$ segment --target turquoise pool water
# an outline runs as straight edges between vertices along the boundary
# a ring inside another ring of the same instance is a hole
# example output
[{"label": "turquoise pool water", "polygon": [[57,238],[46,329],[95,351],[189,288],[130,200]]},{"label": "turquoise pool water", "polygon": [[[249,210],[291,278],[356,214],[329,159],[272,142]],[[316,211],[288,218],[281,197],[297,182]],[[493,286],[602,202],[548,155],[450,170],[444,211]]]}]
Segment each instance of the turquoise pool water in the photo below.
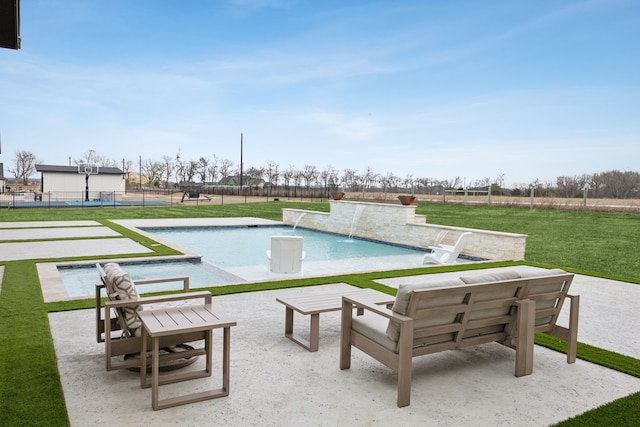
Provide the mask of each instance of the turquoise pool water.
[{"label": "turquoise pool water", "polygon": [[[120,264],[131,276],[134,281],[145,279],[173,277],[189,277],[191,288],[202,286],[224,284],[242,280],[205,263],[185,260],[175,260],[177,261],[124,263]],[[70,297],[89,297],[95,295],[95,284],[101,281],[95,265],[85,265],[87,266],[58,267],[58,271],[63,281],[66,290]],[[147,292],[182,289],[182,281],[140,286],[140,291]]]},{"label": "turquoise pool water", "polygon": [[[221,227],[207,227],[143,228],[146,232],[160,239],[196,253],[202,256],[201,262],[182,260],[156,262],[152,261],[139,262],[133,261],[121,264],[134,280],[182,276],[189,276],[191,288],[267,279],[266,251],[270,246],[271,235],[298,235],[304,237],[305,262],[305,273],[325,272],[329,271],[333,274],[345,274],[362,271],[415,267],[420,265],[424,251],[415,249],[328,233],[298,228],[294,230],[291,226],[267,226]],[[57,267],[69,297],[92,297],[95,292],[95,284],[100,281],[95,265],[68,267]],[[181,282],[142,286],[141,291],[180,290]]]},{"label": "turquoise pool water", "polygon": [[208,227],[186,228],[144,228],[145,231],[164,240],[189,249],[203,256],[204,261],[223,268],[266,264],[266,251],[270,246],[270,238],[275,235],[298,235],[304,237],[305,262],[340,260],[360,258],[370,258],[417,254],[424,255],[424,251],[416,249],[355,238],[351,239],[346,236],[298,228],[294,229],[290,226],[256,226],[252,227]]}]

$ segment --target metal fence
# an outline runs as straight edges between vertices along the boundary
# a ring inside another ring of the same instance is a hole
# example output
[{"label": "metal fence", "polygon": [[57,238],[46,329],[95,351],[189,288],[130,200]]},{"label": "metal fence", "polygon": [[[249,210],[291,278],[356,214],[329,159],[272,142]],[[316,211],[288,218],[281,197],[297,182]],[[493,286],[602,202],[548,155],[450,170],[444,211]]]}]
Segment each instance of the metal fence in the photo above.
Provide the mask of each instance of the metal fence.
[{"label": "metal fence", "polygon": [[[84,191],[66,192],[22,192],[0,195],[0,206],[8,208],[54,208],[77,207],[104,207],[129,206],[141,205],[144,201],[144,191],[142,194],[142,200],[128,197],[128,193],[124,192],[88,192]],[[158,203],[164,205],[171,202]]]}]

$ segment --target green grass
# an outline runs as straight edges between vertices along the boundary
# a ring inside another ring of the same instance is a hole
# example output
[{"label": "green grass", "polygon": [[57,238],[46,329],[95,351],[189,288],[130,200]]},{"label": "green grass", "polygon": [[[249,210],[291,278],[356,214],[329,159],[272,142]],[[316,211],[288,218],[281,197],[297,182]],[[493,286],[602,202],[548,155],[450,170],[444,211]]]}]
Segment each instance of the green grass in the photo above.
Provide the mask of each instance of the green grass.
[{"label": "green grass", "polygon": [[50,333],[46,308],[42,302],[35,265],[30,262],[8,262],[5,267],[0,306],[0,426],[31,426],[40,425],[63,426],[68,424],[67,414]]},{"label": "green grass", "polygon": [[640,282],[640,273],[637,258],[631,255],[637,251],[637,243],[640,239],[640,216],[624,214],[572,211],[546,210],[519,208],[506,208],[433,204],[424,204],[419,206],[417,212],[426,215],[429,223],[484,229],[523,234],[528,234],[525,259],[529,262],[553,265],[566,269],[578,270],[590,274],[620,280]]},{"label": "green grass", "polygon": [[[430,223],[528,234],[526,264],[544,267],[559,267],[575,273],[587,274],[640,284],[640,271],[637,267],[637,242],[640,237],[640,217],[634,215],[532,209],[431,204],[420,204],[415,212],[425,215]],[[0,426],[39,425],[64,426],[69,424],[55,359],[55,355],[47,318],[47,312],[94,307],[91,299],[43,304],[34,261],[6,262],[0,305]],[[7,210],[0,213],[0,221],[95,220],[152,249],[156,255],[170,255],[176,252],[164,245],[156,246],[150,239],[112,223],[110,219],[225,217],[240,217],[251,216],[280,221],[282,208],[296,208],[327,212],[330,204],[323,202],[267,202],[250,204],[185,206],[134,208],[36,209]],[[214,295],[341,282],[391,293],[396,291],[373,281],[382,278],[478,268],[472,264],[457,266],[420,268],[397,271],[337,276],[209,288]],[[561,426],[638,425],[640,417],[640,392],[560,423]],[[640,378],[640,360],[580,343],[578,349],[578,357]],[[540,334],[536,338],[536,343],[560,351],[565,351],[566,343]],[[482,267],[517,265],[521,262],[491,263]]]}]

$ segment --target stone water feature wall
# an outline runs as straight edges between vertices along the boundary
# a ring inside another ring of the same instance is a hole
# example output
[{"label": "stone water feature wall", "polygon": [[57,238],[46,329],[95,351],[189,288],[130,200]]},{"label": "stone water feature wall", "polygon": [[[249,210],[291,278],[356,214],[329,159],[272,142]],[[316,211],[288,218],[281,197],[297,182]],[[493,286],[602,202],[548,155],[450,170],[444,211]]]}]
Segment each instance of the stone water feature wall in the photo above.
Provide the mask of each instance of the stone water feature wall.
[{"label": "stone water feature wall", "polygon": [[465,247],[462,254],[493,260],[524,260],[527,236],[523,234],[506,233],[487,230],[460,228],[427,223],[427,217],[415,214],[416,205],[408,205],[337,200],[330,200],[330,213],[296,209],[282,209],[283,222],[288,225],[377,240],[418,247],[426,247],[433,244],[439,233],[443,230],[449,231],[441,243],[453,245],[463,231],[472,231],[473,233]]}]

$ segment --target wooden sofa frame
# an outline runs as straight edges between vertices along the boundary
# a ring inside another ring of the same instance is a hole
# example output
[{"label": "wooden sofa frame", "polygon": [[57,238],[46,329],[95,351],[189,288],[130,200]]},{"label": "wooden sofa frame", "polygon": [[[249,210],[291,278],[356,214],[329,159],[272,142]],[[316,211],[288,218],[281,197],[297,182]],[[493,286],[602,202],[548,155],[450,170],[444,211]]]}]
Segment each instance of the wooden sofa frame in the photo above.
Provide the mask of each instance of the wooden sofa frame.
[{"label": "wooden sofa frame", "polygon": [[[198,299],[203,299],[204,304],[211,304],[211,293],[207,291],[195,292],[189,292],[189,277],[177,277],[142,280],[135,281],[136,286],[179,281],[183,281],[183,293],[160,296],[143,297],[137,300],[107,300],[102,306],[102,289],[106,289],[107,277],[101,265],[97,262],[96,267],[102,281],[95,285],[96,337],[98,343],[105,342],[106,371],[121,369],[139,369],[141,365],[141,358],[131,358],[123,360],[122,356],[140,353],[142,348],[142,337],[133,335],[128,329],[121,308],[128,306],[157,304]],[[167,348],[194,341],[204,339],[204,332],[195,332],[163,337],[160,341],[160,348]],[[168,362],[178,359],[184,359],[205,354],[203,349],[188,350],[161,355],[162,362]]]},{"label": "wooden sofa frame", "polygon": [[[540,331],[568,341],[567,363],[575,363],[576,356],[579,297],[566,294],[574,275],[566,273],[441,288],[416,289],[411,291],[406,316],[385,308],[349,297],[343,297],[340,355],[340,369],[349,369],[351,362],[351,346],[355,347],[387,366],[398,374],[397,405],[401,407],[410,405],[412,362],[413,357],[485,343],[496,342],[515,349],[515,377],[532,374],[534,334]],[[365,318],[368,310],[399,325],[400,332],[395,350],[381,344],[363,330],[354,330],[354,322],[358,322],[361,316],[354,318],[353,311],[356,306],[365,308]],[[556,322],[564,301],[568,297],[571,302],[568,328],[558,326]]]}]

